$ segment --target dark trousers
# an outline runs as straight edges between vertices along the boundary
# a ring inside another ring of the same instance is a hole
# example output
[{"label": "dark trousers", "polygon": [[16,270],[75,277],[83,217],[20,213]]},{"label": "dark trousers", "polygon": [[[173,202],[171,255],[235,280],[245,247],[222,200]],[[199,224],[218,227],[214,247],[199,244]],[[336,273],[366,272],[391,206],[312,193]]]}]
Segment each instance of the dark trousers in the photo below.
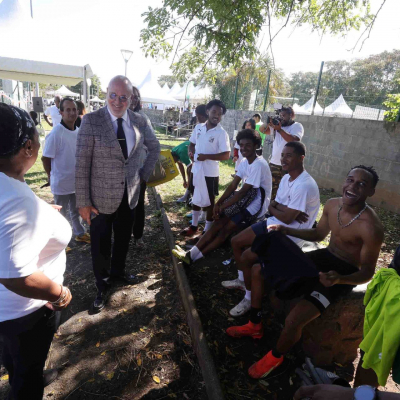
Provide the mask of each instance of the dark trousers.
[{"label": "dark trousers", "polygon": [[60,321],[61,312],[55,312],[43,306],[42,308],[32,313],[20,318],[3,322],[0,323],[0,333],[3,337],[4,342],[3,347],[3,363],[9,374],[9,381],[11,388],[10,398],[14,400],[42,400],[44,391],[43,378],[43,371],[48,352],[55,332],[57,331]]},{"label": "dark trousers", "polygon": [[[130,209],[128,202],[127,190],[125,190],[123,198],[119,207],[113,214],[100,214],[92,219],[90,227],[92,264],[98,290],[102,292],[109,287],[109,280],[110,276],[122,276],[125,272],[125,263],[131,237],[134,218],[134,210]],[[114,244],[111,252],[111,243],[112,233],[114,233]]]},{"label": "dark trousers", "polygon": [[142,238],[144,229],[145,219],[145,200],[146,186],[146,182],[142,182],[141,185],[139,198],[137,206],[135,208],[133,228],[133,232],[132,232],[135,239],[139,239]]}]

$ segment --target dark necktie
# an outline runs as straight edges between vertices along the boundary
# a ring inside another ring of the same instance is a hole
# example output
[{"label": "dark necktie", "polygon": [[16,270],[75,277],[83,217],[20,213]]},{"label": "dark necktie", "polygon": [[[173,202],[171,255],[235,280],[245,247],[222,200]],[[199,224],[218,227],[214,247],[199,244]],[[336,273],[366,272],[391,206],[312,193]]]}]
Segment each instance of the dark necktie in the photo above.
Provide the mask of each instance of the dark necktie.
[{"label": "dark necktie", "polygon": [[128,157],[128,152],[127,148],[126,137],[123,128],[122,124],[123,120],[122,118],[118,118],[117,121],[118,125],[117,132],[117,138],[119,142],[121,149],[125,159],[129,158]]}]

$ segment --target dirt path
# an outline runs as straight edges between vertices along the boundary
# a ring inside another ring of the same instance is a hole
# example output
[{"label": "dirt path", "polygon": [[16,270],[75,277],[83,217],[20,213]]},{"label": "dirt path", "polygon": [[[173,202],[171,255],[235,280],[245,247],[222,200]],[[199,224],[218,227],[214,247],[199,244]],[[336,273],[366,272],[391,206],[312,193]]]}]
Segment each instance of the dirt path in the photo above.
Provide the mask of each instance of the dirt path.
[{"label": "dirt path", "polygon": [[[206,399],[203,381],[191,344],[190,334],[174,279],[172,265],[161,222],[160,213],[156,211],[154,199],[149,191],[146,210],[147,215],[144,237],[147,247],[139,250],[132,246],[127,259],[128,271],[139,275],[140,283],[132,286],[114,286],[107,308],[97,315],[89,315],[88,310],[96,293],[92,271],[89,245],[71,242],[72,251],[67,256],[66,284],[70,287],[74,297],[70,307],[63,315],[63,323],[54,339],[47,362],[47,368],[63,367],[60,377],[46,389],[44,399],[125,399]],[[5,369],[0,368],[0,399],[5,399],[8,391],[8,383],[4,379]]]}]

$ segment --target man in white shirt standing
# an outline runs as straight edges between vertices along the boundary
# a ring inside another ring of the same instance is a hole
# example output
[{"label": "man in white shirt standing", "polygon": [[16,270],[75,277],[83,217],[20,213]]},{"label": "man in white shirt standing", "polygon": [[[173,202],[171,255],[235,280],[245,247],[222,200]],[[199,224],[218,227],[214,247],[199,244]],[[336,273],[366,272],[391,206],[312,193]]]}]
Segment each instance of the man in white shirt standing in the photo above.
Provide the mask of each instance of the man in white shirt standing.
[{"label": "man in white shirt standing", "polygon": [[[44,114],[44,118],[49,125],[54,128],[55,127],[59,124],[61,123],[62,116],[60,112],[60,107],[61,99],[59,96],[55,96],[54,100],[55,104],[55,105],[52,106],[47,108]],[[51,123],[48,118],[50,115],[51,119]]]},{"label": "man in white shirt standing", "polygon": [[[311,229],[317,217],[320,204],[319,189],[314,179],[304,169],[304,161],[306,150],[304,144],[300,142],[289,142],[284,146],[281,157],[281,162],[283,169],[287,173],[281,180],[275,200],[271,201],[268,210],[271,217],[261,222],[255,224],[243,231],[232,239],[232,245],[238,271],[238,278],[234,280],[221,282],[223,286],[229,289],[239,288],[246,291],[244,299],[229,312],[234,317],[243,315],[251,309],[251,269],[259,257],[249,248],[256,238],[267,233],[267,226],[277,224],[292,227],[296,229]],[[300,247],[304,244],[303,240],[289,236],[288,237]]]},{"label": "man in white shirt standing", "polygon": [[190,158],[194,161],[192,172],[191,184],[189,189],[193,194],[192,206],[193,210],[191,226],[185,229],[182,234],[189,237],[194,235],[197,232],[200,213],[202,208],[207,211],[205,230],[206,231],[211,227],[213,220],[213,212],[215,196],[219,194],[218,190],[219,176],[219,161],[228,160],[230,156],[230,143],[229,136],[220,124],[222,117],[226,112],[226,107],[222,101],[216,99],[209,102],[206,107],[206,111],[208,118],[205,123],[196,125],[190,138],[190,142],[188,150]]},{"label": "man in white shirt standing", "polygon": [[44,147],[42,160],[44,168],[48,176],[55,203],[62,207],[60,211],[63,216],[67,218],[67,211],[69,208],[69,213],[76,241],[90,243],[90,238],[81,222],[79,211],[76,206],[75,187],[75,159],[77,136],[79,128],[75,127],[75,122],[78,116],[77,106],[74,100],[70,98],[64,98],[60,104],[60,110],[62,118],[61,123],[54,127],[46,139]]},{"label": "man in white shirt standing", "polygon": [[288,142],[297,141],[301,141],[304,134],[304,129],[302,124],[294,121],[295,114],[292,107],[282,107],[279,117],[277,125],[273,123],[273,117],[268,124],[263,124],[260,128],[260,132],[263,134],[273,134],[274,138],[270,163],[270,168],[273,180],[273,184],[271,200],[275,198],[281,179],[285,173],[282,169],[282,166],[280,160],[283,148]]}]

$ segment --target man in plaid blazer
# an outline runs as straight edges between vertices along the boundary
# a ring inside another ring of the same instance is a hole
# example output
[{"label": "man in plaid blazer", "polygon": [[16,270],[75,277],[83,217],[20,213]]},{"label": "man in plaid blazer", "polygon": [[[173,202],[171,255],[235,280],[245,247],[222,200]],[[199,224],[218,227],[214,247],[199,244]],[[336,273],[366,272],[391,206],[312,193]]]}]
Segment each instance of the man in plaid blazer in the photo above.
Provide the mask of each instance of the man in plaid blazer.
[{"label": "man in plaid blazer", "polygon": [[[108,295],[111,279],[118,279],[130,284],[135,283],[137,277],[125,274],[125,262],[131,236],[135,208],[138,201],[141,181],[148,181],[160,153],[160,145],[151,126],[143,116],[129,110],[132,94],[132,85],[127,77],[117,76],[110,81],[107,91],[107,106],[84,116],[78,135],[76,157],[76,203],[81,216],[90,226],[92,263],[98,291],[93,307],[94,312],[99,312],[104,308]],[[139,165],[140,155],[143,146],[147,147],[148,154],[145,163],[140,170]],[[114,233],[114,244],[111,252],[111,234]]]}]

